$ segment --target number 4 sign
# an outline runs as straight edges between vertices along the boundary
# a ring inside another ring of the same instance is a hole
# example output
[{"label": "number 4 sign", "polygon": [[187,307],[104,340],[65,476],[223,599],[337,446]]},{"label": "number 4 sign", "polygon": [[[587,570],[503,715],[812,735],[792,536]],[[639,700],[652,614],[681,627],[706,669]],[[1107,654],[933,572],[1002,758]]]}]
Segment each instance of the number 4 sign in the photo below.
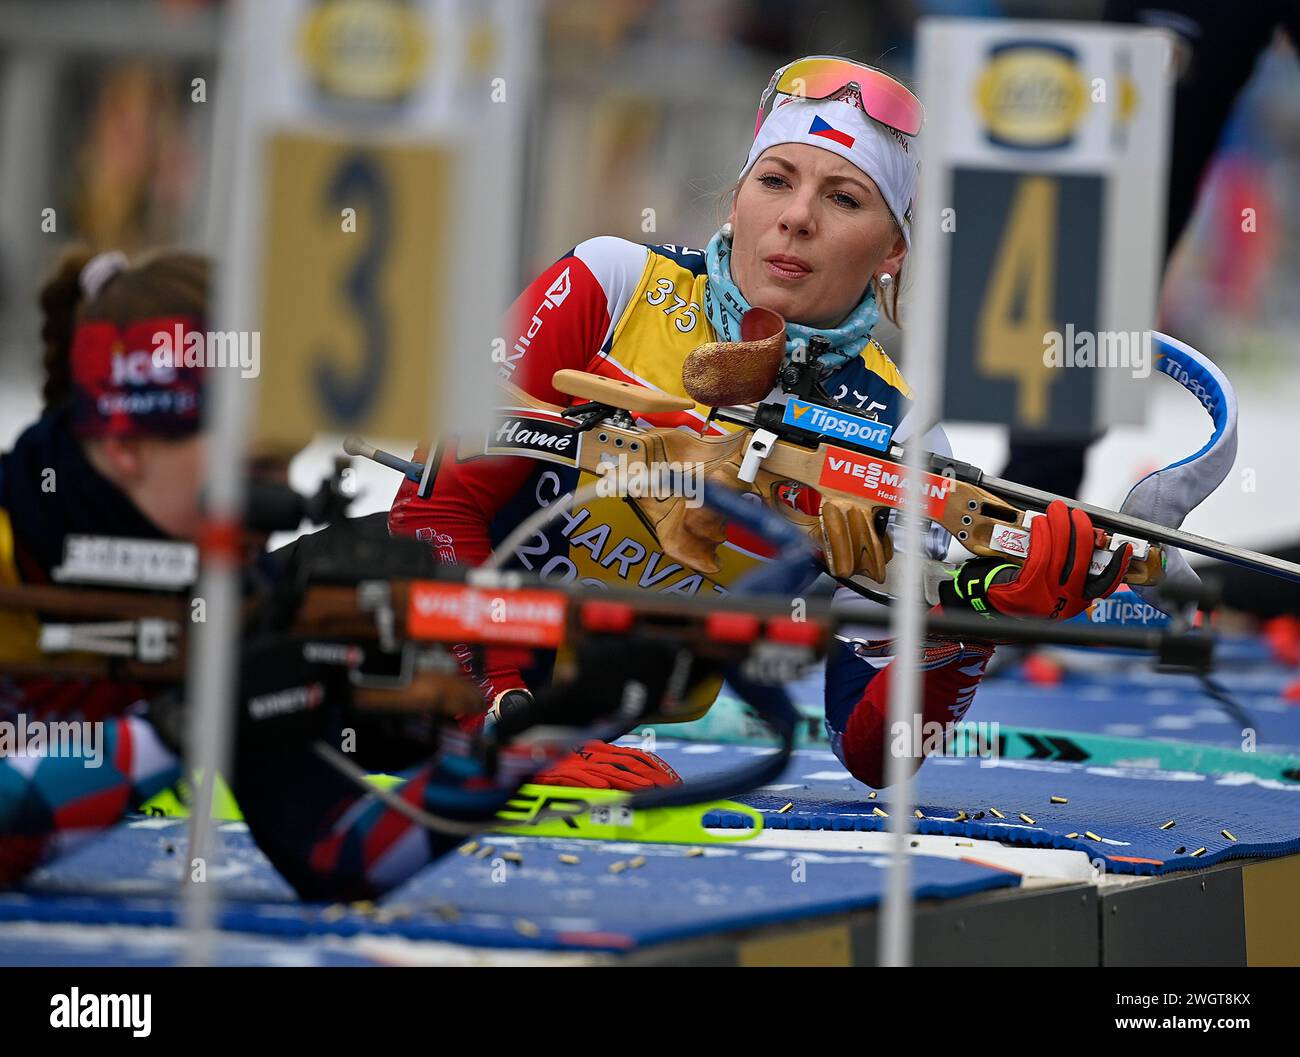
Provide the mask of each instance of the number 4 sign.
[{"label": "number 4 sign", "polygon": [[[920,95],[928,109],[923,141],[926,199],[917,203],[914,248],[933,262],[913,294],[935,315],[907,339],[936,342],[946,356],[944,419],[996,422],[1062,436],[1087,436],[1103,425],[1141,422],[1143,399],[1142,332],[1154,326],[1163,246],[1170,91],[1168,38],[1157,30],[1075,23],[926,19],[920,29]],[[1059,355],[1066,336],[1086,335],[1097,356]]]}]

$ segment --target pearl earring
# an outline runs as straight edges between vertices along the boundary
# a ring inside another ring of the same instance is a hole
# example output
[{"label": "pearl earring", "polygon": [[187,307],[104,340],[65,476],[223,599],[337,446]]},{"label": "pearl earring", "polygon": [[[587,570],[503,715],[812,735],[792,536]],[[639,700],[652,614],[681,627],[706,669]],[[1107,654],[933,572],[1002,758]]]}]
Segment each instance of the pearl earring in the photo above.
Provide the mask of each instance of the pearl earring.
[{"label": "pearl earring", "polygon": [[893,276],[887,272],[881,272],[878,277],[878,284],[882,290],[886,290],[893,284]]},{"label": "pearl earring", "polygon": [[729,222],[724,222],[720,228],[720,233],[724,240],[731,241],[733,237],[734,231],[733,225]]}]

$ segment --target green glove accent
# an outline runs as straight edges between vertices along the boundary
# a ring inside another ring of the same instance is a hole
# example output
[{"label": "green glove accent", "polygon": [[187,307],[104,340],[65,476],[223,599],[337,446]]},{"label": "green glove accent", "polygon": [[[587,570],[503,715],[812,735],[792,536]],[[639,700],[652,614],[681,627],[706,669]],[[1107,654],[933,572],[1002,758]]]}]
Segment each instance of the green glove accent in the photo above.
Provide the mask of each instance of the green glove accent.
[{"label": "green glove accent", "polygon": [[952,571],[952,581],[940,584],[939,592],[941,602],[945,610],[966,609],[990,618],[998,611],[988,601],[988,590],[996,584],[1009,582],[1014,579],[1020,567],[1014,564],[991,558],[976,558],[967,561]]}]

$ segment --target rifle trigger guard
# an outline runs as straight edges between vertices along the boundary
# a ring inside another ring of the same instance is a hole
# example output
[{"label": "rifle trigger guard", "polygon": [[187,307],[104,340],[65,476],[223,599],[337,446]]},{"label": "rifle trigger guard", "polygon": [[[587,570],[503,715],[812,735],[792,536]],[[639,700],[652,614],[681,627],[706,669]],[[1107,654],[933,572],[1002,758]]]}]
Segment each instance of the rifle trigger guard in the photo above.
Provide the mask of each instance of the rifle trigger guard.
[{"label": "rifle trigger guard", "polygon": [[748,484],[753,484],[763,461],[772,452],[774,444],[779,439],[777,433],[764,429],[756,429],[747,443],[738,474],[738,479]]}]

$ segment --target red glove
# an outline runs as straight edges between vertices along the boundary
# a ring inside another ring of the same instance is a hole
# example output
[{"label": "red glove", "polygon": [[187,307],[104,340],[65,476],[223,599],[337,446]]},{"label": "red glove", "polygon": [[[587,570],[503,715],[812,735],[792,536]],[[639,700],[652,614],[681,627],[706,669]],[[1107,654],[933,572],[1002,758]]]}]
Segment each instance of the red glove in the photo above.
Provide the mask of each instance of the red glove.
[{"label": "red glove", "polygon": [[1130,544],[1114,552],[1106,567],[1093,577],[1088,574],[1095,546],[1095,530],[1088,514],[1057,499],[1048,506],[1046,515],[1031,521],[1029,557],[1022,567],[987,556],[967,561],[954,572],[953,581],[940,586],[940,597],[945,609],[964,608],[989,615],[991,610],[1008,616],[1068,620],[1086,610],[1092,600],[1110,595],[1123,580],[1133,552]]},{"label": "red glove", "polygon": [[681,784],[681,779],[672,767],[654,753],[612,745],[599,741],[590,741],[571,756],[561,761],[551,769],[538,774],[533,780],[536,784],[636,791],[655,787]]}]

